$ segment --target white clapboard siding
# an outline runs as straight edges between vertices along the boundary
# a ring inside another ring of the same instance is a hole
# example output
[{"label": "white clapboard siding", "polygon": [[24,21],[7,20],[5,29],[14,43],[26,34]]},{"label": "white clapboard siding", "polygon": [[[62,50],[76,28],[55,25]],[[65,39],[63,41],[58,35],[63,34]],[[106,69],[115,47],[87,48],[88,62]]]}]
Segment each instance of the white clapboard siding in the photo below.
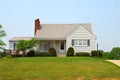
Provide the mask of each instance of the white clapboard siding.
[{"label": "white clapboard siding", "polygon": [[[66,51],[69,47],[73,47],[76,53],[77,52],[91,52],[91,51],[96,49],[96,39],[95,35],[89,32],[83,27],[81,25],[79,26],[72,32],[67,36],[66,41]],[[90,46],[72,46],[72,39],[90,39]]]},{"label": "white clapboard siding", "polygon": [[[13,41],[11,42],[10,40],[9,45],[9,49],[12,50],[14,49],[14,44],[17,44],[17,41]],[[17,47],[16,45],[15,48]]]}]

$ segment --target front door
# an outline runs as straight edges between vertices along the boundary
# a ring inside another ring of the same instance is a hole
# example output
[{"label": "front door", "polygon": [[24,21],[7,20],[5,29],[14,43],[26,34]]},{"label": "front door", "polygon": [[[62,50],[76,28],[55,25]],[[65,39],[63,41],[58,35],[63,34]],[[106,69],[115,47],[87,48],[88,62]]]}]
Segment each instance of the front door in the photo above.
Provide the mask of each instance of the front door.
[{"label": "front door", "polygon": [[65,42],[61,41],[59,43],[59,53],[65,53]]}]

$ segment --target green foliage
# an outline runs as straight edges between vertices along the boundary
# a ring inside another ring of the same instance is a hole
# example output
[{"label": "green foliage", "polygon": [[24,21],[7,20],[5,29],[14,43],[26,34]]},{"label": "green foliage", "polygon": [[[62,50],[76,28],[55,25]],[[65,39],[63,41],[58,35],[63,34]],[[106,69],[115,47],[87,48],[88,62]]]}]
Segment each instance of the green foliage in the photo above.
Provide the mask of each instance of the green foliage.
[{"label": "green foliage", "polygon": [[33,38],[30,40],[19,40],[17,44],[17,49],[21,51],[24,51],[26,49],[32,48],[37,44],[37,40]]},{"label": "green foliage", "polygon": [[116,59],[120,59],[120,47],[115,47],[113,48],[112,49],[110,53],[111,53],[111,58]]},{"label": "green foliage", "polygon": [[9,55],[4,56],[7,58],[12,58],[12,55],[9,54]]},{"label": "green foliage", "polygon": [[4,53],[3,54],[2,52],[2,57],[4,57],[8,55]]},{"label": "green foliage", "polygon": [[95,50],[91,51],[91,56],[94,57],[102,57],[102,55],[103,51],[101,50]]},{"label": "green foliage", "polygon": [[69,47],[67,51],[67,56],[74,56],[74,48],[73,47]]},{"label": "green foliage", "polygon": [[35,56],[45,57],[50,55],[49,54],[48,52],[47,52],[35,52]]},{"label": "green foliage", "polygon": [[5,44],[2,40],[1,38],[6,36],[6,32],[3,30],[2,29],[2,25],[0,25],[0,49],[5,49],[1,46],[5,46]]},{"label": "green foliage", "polygon": [[31,57],[35,56],[35,54],[34,50],[29,51],[26,55],[26,57]]},{"label": "green foliage", "polygon": [[57,56],[56,51],[54,48],[50,48],[49,51],[49,56]]},{"label": "green foliage", "polygon": [[111,59],[110,56],[110,52],[104,52],[101,54],[103,54],[102,58],[107,59]]},{"label": "green foliage", "polygon": [[0,51],[0,58],[4,57],[8,58],[12,58],[12,55],[10,54],[5,54],[5,53]]},{"label": "green foliage", "polygon": [[33,38],[30,40],[26,42],[28,43],[27,46],[28,44],[27,48],[34,48],[32,47],[36,46],[37,42],[38,43],[37,39]]},{"label": "green foliage", "polygon": [[116,47],[112,48],[113,49],[109,52],[103,52],[103,58],[108,59],[120,59],[120,47]]},{"label": "green foliage", "polygon": [[4,53],[0,51],[0,59],[2,56],[3,54]]},{"label": "green foliage", "polygon": [[19,40],[17,44],[17,49],[21,51],[24,51],[27,47],[27,41],[23,40]]},{"label": "green foliage", "polygon": [[90,55],[90,53],[86,52],[78,52],[77,51],[76,56],[80,56],[89,57]]}]

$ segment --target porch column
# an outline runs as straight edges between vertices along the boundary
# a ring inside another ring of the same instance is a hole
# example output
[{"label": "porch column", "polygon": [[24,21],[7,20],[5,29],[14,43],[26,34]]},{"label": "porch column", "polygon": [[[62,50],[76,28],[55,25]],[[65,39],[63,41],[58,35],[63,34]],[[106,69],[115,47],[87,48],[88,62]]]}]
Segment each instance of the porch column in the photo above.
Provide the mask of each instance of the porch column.
[{"label": "porch column", "polygon": [[58,48],[59,45],[59,41],[55,40],[57,41],[53,40],[53,47],[56,51],[56,53],[58,53],[59,47]]},{"label": "porch column", "polygon": [[54,41],[53,39],[53,48],[57,49],[56,48],[55,39]]},{"label": "porch column", "polygon": [[43,45],[42,47],[42,41],[38,41],[38,51],[43,51],[43,47],[42,49]]}]

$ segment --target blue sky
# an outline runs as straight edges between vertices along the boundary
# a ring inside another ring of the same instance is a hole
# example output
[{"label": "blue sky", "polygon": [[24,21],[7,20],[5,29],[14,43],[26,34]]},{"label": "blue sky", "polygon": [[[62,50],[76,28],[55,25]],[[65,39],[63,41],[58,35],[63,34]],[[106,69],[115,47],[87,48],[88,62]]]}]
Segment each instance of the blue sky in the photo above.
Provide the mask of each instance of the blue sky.
[{"label": "blue sky", "polygon": [[7,36],[4,38],[3,39],[7,45],[6,48],[9,48],[9,44],[8,41],[10,38],[18,36],[18,37],[25,36],[33,36],[34,34],[34,20],[37,18],[39,18],[41,23],[46,23],[55,24],[60,23],[58,24],[77,23],[90,23],[92,24],[92,28],[94,33],[97,37],[97,42],[99,45],[99,49],[106,50],[104,51],[109,51],[114,47],[119,47],[120,45],[120,4],[120,0],[1,0],[0,3],[0,23],[3,27],[4,30],[6,30]]}]

